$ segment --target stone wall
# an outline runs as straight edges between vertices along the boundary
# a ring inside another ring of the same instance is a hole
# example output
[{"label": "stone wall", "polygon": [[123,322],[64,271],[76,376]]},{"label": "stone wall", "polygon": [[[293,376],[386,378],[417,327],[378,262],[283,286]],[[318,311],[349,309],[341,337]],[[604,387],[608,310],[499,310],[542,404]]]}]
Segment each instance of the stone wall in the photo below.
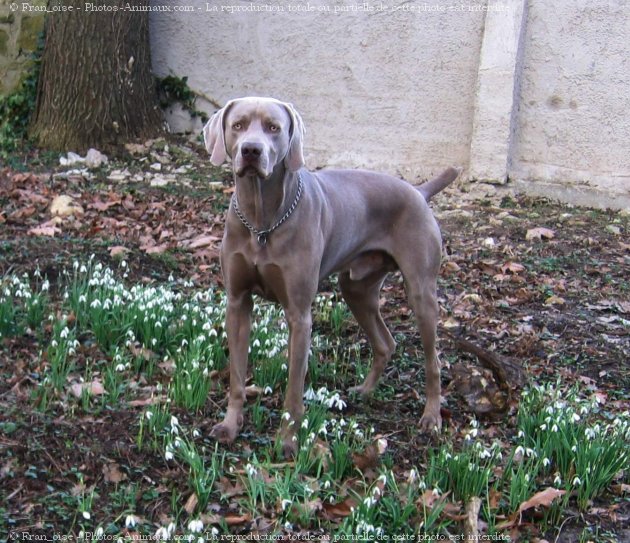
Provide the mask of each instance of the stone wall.
[{"label": "stone wall", "polygon": [[[22,3],[11,2],[7,0],[0,0],[0,95],[9,94],[19,83],[31,60],[31,53],[37,50],[38,38],[43,29],[44,23],[44,13],[36,11],[23,10]],[[31,0],[28,5],[42,7],[46,5],[46,0]]]}]

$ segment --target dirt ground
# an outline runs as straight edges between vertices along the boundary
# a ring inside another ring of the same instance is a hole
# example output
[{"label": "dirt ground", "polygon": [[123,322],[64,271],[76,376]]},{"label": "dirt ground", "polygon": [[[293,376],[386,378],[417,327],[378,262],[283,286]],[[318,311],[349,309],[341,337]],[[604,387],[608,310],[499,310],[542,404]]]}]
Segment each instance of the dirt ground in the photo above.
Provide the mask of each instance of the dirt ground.
[{"label": "dirt ground", "polygon": [[[444,419],[453,436],[473,416],[478,416],[487,435],[509,436],[520,387],[527,382],[575,382],[600,393],[612,411],[630,409],[630,216],[626,213],[577,208],[494,189],[484,198],[466,193],[456,187],[435,198],[434,209],[443,233],[444,259],[439,284],[441,311],[439,346],[443,363]],[[231,189],[228,172],[211,168],[198,146],[179,141],[159,141],[131,153],[128,160],[84,173],[36,160],[0,169],[0,276],[38,270],[51,281],[51,294],[60,291],[60,272],[92,254],[104,264],[119,262],[121,251],[129,266],[131,282],[158,283],[172,276],[194,279],[197,284],[221,286],[218,250]],[[69,475],[78,469],[93,481],[102,478],[107,461],[126,466],[165,488],[183,476],[161,459],[135,449],[139,409],[131,406],[100,413],[97,417],[54,410],[39,411],[29,395],[37,381],[42,349],[35,334],[1,340],[0,352],[0,470],[2,530],[43,528],[44,520],[71,527],[74,483]],[[365,403],[350,403],[349,410],[373,421],[379,433],[389,435],[390,451],[396,464],[415,465],[427,443],[414,429],[420,413],[417,378],[421,365],[389,366],[383,385],[390,393]],[[604,496],[592,513],[569,515],[559,541],[575,541],[583,526],[596,523],[622,541],[630,539],[630,504],[626,496]],[[394,274],[383,289],[382,310],[399,344],[399,357],[416,357],[419,341],[398,275]],[[49,211],[53,199],[66,194],[80,210],[56,222]],[[168,492],[146,497],[147,515],[159,519],[170,499]],[[217,419],[214,403],[207,406],[200,428],[208,432]],[[125,497],[100,495],[99,507],[106,509]],[[362,332],[351,322],[345,334],[354,342]],[[484,380],[495,384],[494,388],[478,386]],[[508,369],[497,381],[497,367]],[[199,415],[182,412],[182,420]]]}]

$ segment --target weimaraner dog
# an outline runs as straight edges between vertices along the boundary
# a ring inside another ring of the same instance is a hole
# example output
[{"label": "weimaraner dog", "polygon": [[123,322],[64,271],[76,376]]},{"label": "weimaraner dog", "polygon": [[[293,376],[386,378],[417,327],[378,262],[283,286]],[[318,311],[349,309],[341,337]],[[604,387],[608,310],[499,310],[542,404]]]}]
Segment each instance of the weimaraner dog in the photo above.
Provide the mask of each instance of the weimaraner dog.
[{"label": "weimaraner dog", "polygon": [[242,425],[253,293],[280,304],[284,309],[289,329],[289,373],[280,432],[284,454],[291,457],[297,450],[296,431],[304,411],[303,398],[312,326],[311,306],[321,280],[338,271],[341,292],[350,309],[367,335],[373,351],[372,367],[364,382],[353,390],[364,395],[372,391],[395,349],[395,343],[379,312],[379,292],[387,274],[397,269],[402,272],[409,302],[416,316],[426,359],[426,406],[418,427],[424,431],[440,428],[440,366],[435,347],[438,316],[436,285],[441,257],[441,234],[427,201],[457,178],[461,170],[449,168],[436,178],[416,188],[395,177],[361,170],[325,170],[310,172],[304,169],[303,146],[304,125],[293,105],[270,98],[248,97],[230,101],[212,117],[204,128],[205,145],[215,166],[231,158],[236,188],[227,217],[220,258],[228,300],[226,322],[229,352],[230,384],[225,420],[213,427],[212,434],[219,442],[230,443],[235,439]]}]

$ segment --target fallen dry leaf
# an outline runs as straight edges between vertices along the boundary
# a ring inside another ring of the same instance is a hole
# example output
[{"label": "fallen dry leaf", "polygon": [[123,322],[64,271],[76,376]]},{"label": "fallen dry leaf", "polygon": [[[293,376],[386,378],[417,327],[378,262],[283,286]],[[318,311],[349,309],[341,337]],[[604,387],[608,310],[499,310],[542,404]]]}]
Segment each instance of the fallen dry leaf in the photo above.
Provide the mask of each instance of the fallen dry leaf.
[{"label": "fallen dry leaf", "polygon": [[52,216],[63,217],[82,215],[84,211],[82,207],[74,202],[74,200],[71,196],[65,195],[59,195],[53,199],[50,208],[50,212]]},{"label": "fallen dry leaf", "polygon": [[332,504],[326,502],[322,505],[325,516],[330,520],[334,520],[350,516],[357,503],[354,499],[349,497],[341,502]]},{"label": "fallen dry leaf", "polygon": [[113,247],[109,247],[110,256],[113,258],[120,257],[124,257],[131,250],[123,246],[111,246]]},{"label": "fallen dry leaf", "polygon": [[192,515],[194,512],[198,504],[198,498],[196,494],[192,493],[187,500],[184,506],[185,511],[189,514],[187,515]]},{"label": "fallen dry leaf", "polygon": [[97,380],[95,380],[89,383],[75,383],[71,385],[70,390],[75,397],[80,398],[85,391],[89,395],[102,395],[106,393],[106,392],[101,382]]},{"label": "fallen dry leaf", "polygon": [[526,240],[529,241],[533,240],[552,239],[555,237],[555,232],[550,229],[542,227],[538,227],[531,229],[527,230],[526,235]]},{"label": "fallen dry leaf", "polygon": [[525,270],[525,266],[521,264],[514,262],[509,262],[501,266],[501,270],[505,275],[508,271],[509,272],[516,274],[521,272]]},{"label": "fallen dry leaf", "polygon": [[208,246],[213,245],[221,240],[221,238],[213,235],[204,235],[196,238],[189,243],[188,246],[191,249],[195,249]]},{"label": "fallen dry leaf", "polygon": [[247,514],[240,515],[234,514],[229,514],[223,517],[223,519],[228,526],[232,526],[240,524],[247,522],[251,519],[251,515]]},{"label": "fallen dry leaf", "polygon": [[120,467],[117,463],[113,462],[108,464],[103,465],[102,471],[106,482],[110,482],[116,484],[128,478],[126,474],[120,471]]},{"label": "fallen dry leaf", "polygon": [[563,298],[555,295],[552,295],[545,300],[545,305],[565,305],[567,301]]},{"label": "fallen dry leaf", "polygon": [[548,507],[558,498],[564,495],[566,491],[549,487],[544,490],[537,493],[528,500],[527,500],[520,505],[517,512],[520,514],[529,509],[536,507]]},{"label": "fallen dry leaf", "polygon": [[51,224],[51,222],[47,222],[39,226],[28,229],[28,234],[38,236],[42,236],[53,237],[57,234],[62,232],[60,228],[58,228],[55,224]]}]

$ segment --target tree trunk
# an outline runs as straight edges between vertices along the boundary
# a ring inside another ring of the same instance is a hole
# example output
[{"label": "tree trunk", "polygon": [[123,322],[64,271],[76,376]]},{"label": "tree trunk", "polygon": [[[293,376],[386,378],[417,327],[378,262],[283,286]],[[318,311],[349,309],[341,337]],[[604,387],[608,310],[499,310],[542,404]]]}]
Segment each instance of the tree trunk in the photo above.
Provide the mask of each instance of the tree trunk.
[{"label": "tree trunk", "polygon": [[[46,23],[46,38],[37,93],[36,107],[29,134],[37,145],[59,151],[84,152],[91,147],[110,151],[124,142],[155,137],[162,129],[162,115],[159,109],[155,84],[151,69],[148,22],[148,0],[95,0],[89,4],[83,0],[49,0],[49,9],[63,5],[74,10],[49,14]],[[140,11],[130,11],[130,6]]]}]

